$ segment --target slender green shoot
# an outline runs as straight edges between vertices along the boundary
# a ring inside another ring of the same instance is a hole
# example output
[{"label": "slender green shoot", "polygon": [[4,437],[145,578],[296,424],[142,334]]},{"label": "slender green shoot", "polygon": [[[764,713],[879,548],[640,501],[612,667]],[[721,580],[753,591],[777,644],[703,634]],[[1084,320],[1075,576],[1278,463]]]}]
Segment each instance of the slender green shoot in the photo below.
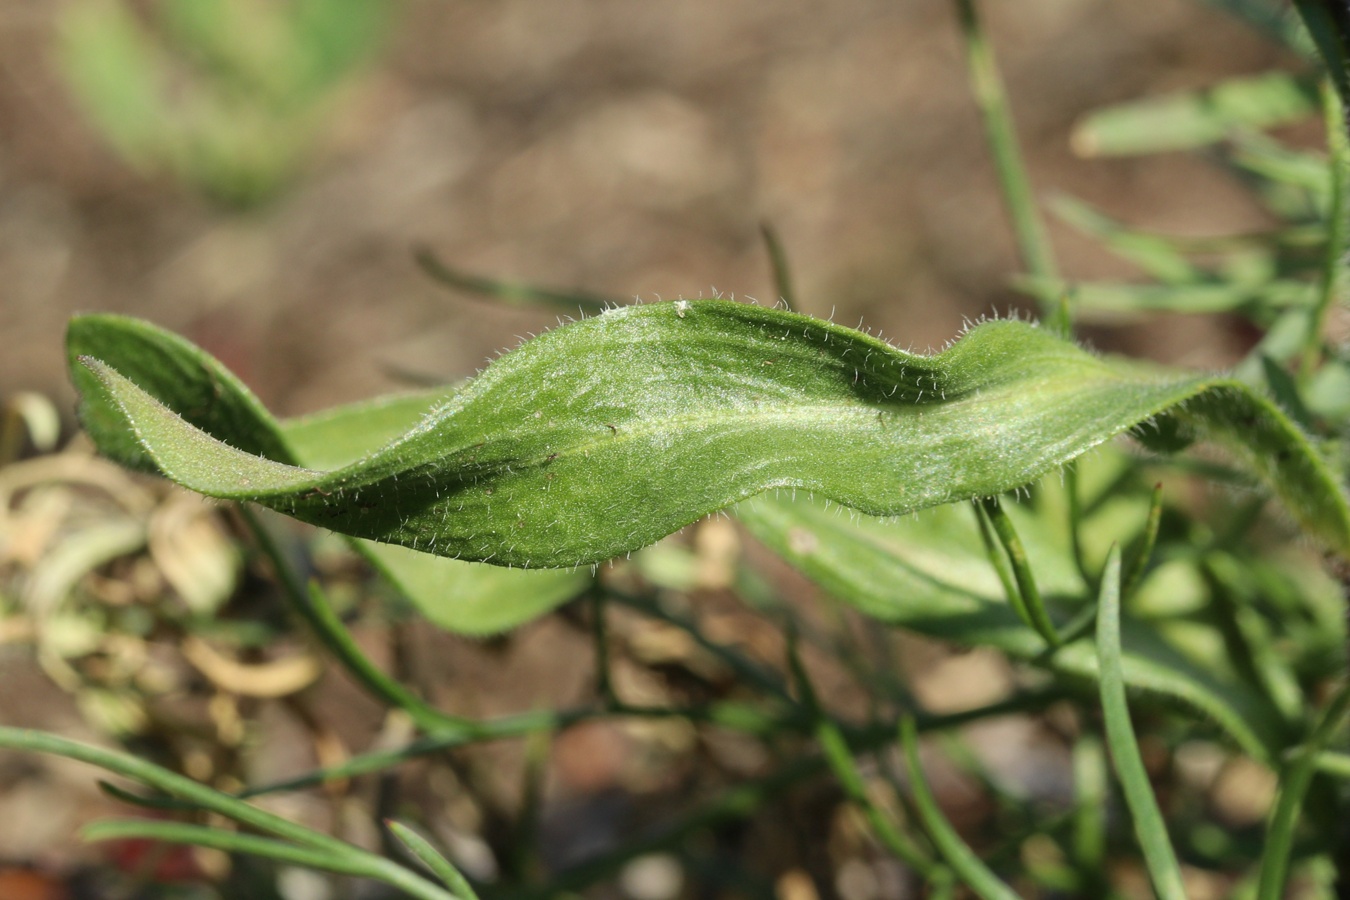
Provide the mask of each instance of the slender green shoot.
[{"label": "slender green shoot", "polygon": [[1082,493],[1077,464],[1064,466],[1064,480],[1067,499],[1070,546],[1076,566],[1085,584],[1092,584],[1093,580],[1087,566],[1082,541],[1084,511],[1082,507]]},{"label": "slender green shoot", "polygon": [[461,900],[479,900],[477,894],[462,873],[425,838],[412,828],[394,820],[388,820],[385,824],[397,839],[402,843],[420,860]]},{"label": "slender green shoot", "polygon": [[1138,549],[1125,576],[1121,592],[1122,597],[1129,597],[1137,587],[1146,572],[1154,550],[1160,528],[1163,507],[1162,498],[1162,485],[1160,481],[1154,486],[1151,498],[1149,511],[1144,530]]},{"label": "slender green shoot", "polygon": [[1267,835],[1260,873],[1258,900],[1280,900],[1284,895],[1295,831],[1301,806],[1318,767],[1318,757],[1341,726],[1350,707],[1350,682],[1340,689],[1319,720],[1307,742],[1296,751],[1284,770],[1278,799],[1267,828]]},{"label": "slender green shoot", "polygon": [[1017,894],[988,868],[962,840],[941,810],[924,777],[918,756],[917,728],[913,718],[907,716],[901,719],[899,733],[916,809],[930,837],[942,856],[955,872],[956,876],[984,900],[1017,900]]},{"label": "slender green shoot", "polygon": [[307,591],[301,584],[275,540],[252,511],[241,505],[239,509],[257,544],[271,563],[280,584],[292,607],[310,627],[317,638],[363,687],[376,698],[407,713],[417,726],[428,733],[450,729],[462,730],[473,726],[473,721],[444,713],[431,706],[374,665],[354,641],[328,603],[319,585],[311,581]]},{"label": "slender green shoot", "polygon": [[826,762],[837,778],[846,797],[862,811],[879,843],[895,856],[920,874],[926,881],[949,880],[951,876],[944,867],[938,865],[875,804],[868,794],[864,779],[857,765],[847,739],[838,725],[820,707],[816,693],[800,657],[796,628],[789,624],[786,628],[788,665],[803,705],[813,716],[816,722],[815,733]]},{"label": "slender green shoot", "polygon": [[88,763],[138,782],[206,810],[214,812],[257,830],[321,852],[344,854],[352,850],[350,844],[304,827],[154,764],[129,755],[73,741],[43,732],[0,726],[0,748],[46,753]]},{"label": "slender green shoot", "polygon": [[761,222],[760,228],[769,258],[777,296],[787,309],[794,310],[798,308],[794,283],[784,247],[777,232],[769,222]]},{"label": "slender green shoot", "polygon": [[404,867],[352,845],[347,845],[343,852],[322,851],[273,839],[229,831],[219,828],[181,823],[134,819],[96,822],[83,829],[82,836],[89,841],[140,839],[198,846],[227,852],[253,855],[340,874],[374,879],[390,885],[419,900],[470,900],[447,892]]},{"label": "slender green shoot", "polygon": [[1350,188],[1350,141],[1347,137],[1344,105],[1337,91],[1330,84],[1324,84],[1322,90],[1324,120],[1329,152],[1330,195],[1327,213],[1326,241],[1316,302],[1311,312],[1303,348],[1300,374],[1306,382],[1321,359],[1324,329],[1329,312],[1343,294],[1345,258],[1350,231],[1350,225],[1347,221],[1347,192]]},{"label": "slender green shoot", "polygon": [[[975,0],[955,0],[974,97],[983,119],[988,141],[1023,266],[1035,278],[1057,278],[1057,268],[1021,154],[1006,92],[996,61],[979,18]],[[1048,319],[1055,314],[1055,304],[1043,301],[1043,313]]]},{"label": "slender green shoot", "polygon": [[615,692],[612,678],[609,633],[606,621],[606,593],[598,584],[593,584],[590,593],[592,639],[594,644],[596,691],[602,702],[608,708],[618,708],[621,704]]},{"label": "slender green shoot", "polygon": [[551,306],[571,313],[580,312],[587,315],[596,314],[623,304],[615,299],[579,290],[554,290],[523,283],[511,282],[464,273],[445,264],[429,248],[419,248],[414,251],[414,260],[424,273],[440,284],[512,306]]},{"label": "slender green shoot", "polygon": [[865,781],[845,737],[836,724],[823,715],[818,721],[816,736],[826,760],[839,783],[846,797],[863,813],[877,840],[884,848],[922,877],[928,883],[952,880],[952,873],[946,867],[938,863],[873,802],[868,793]]},{"label": "slender green shoot", "polygon": [[1051,647],[1059,646],[1062,642],[1052,621],[1049,616],[1038,588],[1024,547],[1011,520],[1003,509],[997,498],[985,498],[980,502],[1008,558],[1021,600],[1019,612],[1030,627],[1034,628]]},{"label": "slender green shoot", "polygon": [[1072,844],[1075,862],[1081,871],[1092,874],[1099,873],[1105,861],[1107,834],[1106,812],[1107,808],[1107,764],[1101,742],[1095,735],[1083,734],[1075,744],[1073,751],[1073,766],[1075,789],[1075,802]]},{"label": "slender green shoot", "polygon": [[974,506],[983,544],[987,555],[1003,588],[1008,602],[1020,619],[1030,627],[1031,617],[1026,607],[1005,553],[1001,552],[994,535],[988,512],[984,504],[977,502]]},{"label": "slender green shoot", "polygon": [[1186,900],[1179,866],[1142,759],[1128,708],[1123,670],[1120,625],[1120,603],[1121,567],[1119,546],[1113,545],[1108,556],[1101,586],[1097,620],[1097,637],[1100,672],[1100,691],[1108,743],[1114,764],[1154,888],[1160,900]]}]

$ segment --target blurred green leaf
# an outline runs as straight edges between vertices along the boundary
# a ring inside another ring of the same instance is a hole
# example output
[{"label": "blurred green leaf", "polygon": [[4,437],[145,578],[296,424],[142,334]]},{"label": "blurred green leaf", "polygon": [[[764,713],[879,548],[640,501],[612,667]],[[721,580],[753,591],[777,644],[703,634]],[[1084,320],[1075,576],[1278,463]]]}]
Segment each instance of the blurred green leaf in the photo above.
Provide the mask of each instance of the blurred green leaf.
[{"label": "blurred green leaf", "polygon": [[[960,645],[993,647],[1016,659],[1038,662],[1065,677],[1096,680],[1097,657],[1090,639],[1072,641],[1048,655],[1042,637],[1021,621],[1003,599],[1003,589],[983,552],[976,523],[967,508],[945,507],[895,521],[845,514],[817,502],[764,496],[738,506],[736,514],[757,538],[836,597],[875,619]],[[1193,658],[1163,638],[1156,628],[1126,621],[1125,680],[1131,686],[1192,709],[1224,730],[1247,752],[1270,763],[1284,744],[1281,716],[1259,692],[1235,678],[1217,674],[1210,658]],[[1065,536],[1051,533],[1042,519],[1017,506],[1010,506],[1050,610],[1064,620],[1086,591]]]},{"label": "blurred green leaf", "polygon": [[1195,148],[1218,142],[1238,130],[1267,128],[1298,121],[1316,113],[1319,108],[1316,78],[1275,72],[1229,80],[1206,90],[1176,94],[1123,103],[1091,113],[1077,125],[1071,138],[1074,149],[1083,156],[1134,155]]},{"label": "blurred green leaf", "polygon": [[1127,227],[1103,214],[1088,204],[1074,198],[1061,195],[1055,199],[1052,209],[1059,218],[1080,231],[1095,238],[1114,253],[1134,263],[1151,276],[1163,282],[1174,284],[1194,283],[1204,279],[1205,273],[1186,258],[1185,254],[1173,241],[1158,235],[1146,234]]},{"label": "blurred green leaf", "polygon": [[272,197],[296,176],[326,121],[338,87],[381,42],[390,7],[379,0],[164,0],[142,19],[125,0],[77,0],[61,15],[58,59],[62,72],[85,113],[123,157],[144,173],[164,172],[226,205],[251,206]]},{"label": "blurred green leaf", "polygon": [[1074,299],[1075,310],[1087,316],[1108,314],[1115,315],[1167,312],[1194,314],[1210,314],[1226,312],[1245,312],[1250,314],[1293,307],[1311,307],[1316,297],[1316,286],[1309,283],[1287,280],[1248,284],[1214,279],[1205,283],[1171,285],[1151,283],[1077,282],[1019,277],[1013,281],[1017,288],[1037,297],[1069,295]]}]

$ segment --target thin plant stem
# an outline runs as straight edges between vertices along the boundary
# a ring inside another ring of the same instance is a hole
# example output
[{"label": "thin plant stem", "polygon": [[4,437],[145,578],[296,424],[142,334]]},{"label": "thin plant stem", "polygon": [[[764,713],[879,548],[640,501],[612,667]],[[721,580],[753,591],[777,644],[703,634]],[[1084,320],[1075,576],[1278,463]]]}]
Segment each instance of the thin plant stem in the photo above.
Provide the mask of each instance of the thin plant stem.
[{"label": "thin plant stem", "polygon": [[789,311],[798,309],[794,285],[785,250],[778,234],[771,224],[766,221],[761,223],[760,228],[771,266],[774,284],[778,298]]},{"label": "thin plant stem", "polygon": [[1082,542],[1083,513],[1081,497],[1081,487],[1077,465],[1071,464],[1064,467],[1065,485],[1068,504],[1069,534],[1071,549],[1078,570],[1085,583],[1091,587],[1093,582],[1092,576],[1087,567]]},{"label": "thin plant stem", "polygon": [[984,900],[1017,900],[1017,895],[988,868],[962,840],[941,810],[925,779],[918,755],[918,730],[913,717],[903,717],[899,727],[900,740],[917,811],[929,835],[943,857],[962,881]]},{"label": "thin plant stem", "polygon": [[1152,492],[1149,511],[1144,531],[1138,550],[1131,563],[1128,572],[1125,576],[1121,590],[1122,597],[1129,597],[1141,581],[1151,559],[1160,529],[1163,505],[1162,500],[1162,483],[1155,484]]},{"label": "thin plant stem", "polygon": [[981,502],[974,505],[982,540],[988,557],[1004,590],[1005,596],[1015,612],[1024,623],[1030,626],[1031,620],[1005,554],[1001,552],[995,538],[986,507]]},{"label": "thin plant stem", "polygon": [[952,879],[951,872],[944,866],[938,864],[888,816],[877,805],[868,794],[866,783],[843,734],[834,723],[821,717],[817,730],[817,738],[829,766],[847,798],[863,813],[877,840],[885,849],[916,872],[928,883]]},{"label": "thin plant stem", "polygon": [[1300,374],[1305,381],[1310,377],[1322,354],[1323,333],[1329,311],[1341,297],[1344,280],[1343,273],[1350,229],[1347,222],[1347,192],[1350,187],[1350,142],[1347,138],[1344,106],[1335,88],[1324,82],[1321,93],[1329,155],[1330,201],[1327,213],[1326,241],[1316,302],[1310,314],[1302,355]]},{"label": "thin plant stem", "polygon": [[[975,0],[955,0],[973,94],[983,119],[987,139],[1023,266],[1030,275],[1038,279],[1057,279],[1057,268],[1020,151],[1006,90],[993,53],[980,20]],[[1056,312],[1056,306],[1042,299],[1042,313],[1051,318]]]},{"label": "thin plant stem", "polygon": [[981,505],[1008,558],[1021,602],[1019,612],[1030,627],[1034,628],[1052,648],[1062,643],[1054,625],[1049,616],[1038,588],[1024,547],[1011,520],[1007,515],[997,498],[987,498],[981,501]]},{"label": "thin plant stem", "polygon": [[1123,670],[1120,619],[1121,566],[1119,546],[1113,545],[1108,556],[1102,580],[1097,619],[1097,638],[1100,675],[1099,685],[1108,743],[1112,758],[1154,888],[1160,900],[1182,900],[1186,898],[1178,862],[1167,832],[1165,820],[1158,806],[1141,755],[1128,708]]},{"label": "thin plant stem", "polygon": [[556,290],[469,274],[446,265],[429,248],[421,247],[414,251],[414,261],[431,279],[451,288],[479,295],[491,300],[514,306],[529,305],[550,306],[573,312],[579,311],[584,314],[597,314],[621,304],[615,299],[578,290]]},{"label": "thin plant stem", "polygon": [[1318,767],[1318,756],[1341,726],[1350,707],[1350,683],[1346,683],[1337,693],[1319,720],[1307,742],[1298,749],[1284,771],[1277,802],[1268,825],[1257,900],[1278,900],[1284,895],[1295,829],[1302,804]]},{"label": "thin plant stem", "polygon": [[621,705],[614,690],[611,668],[610,643],[606,620],[606,593],[598,584],[594,584],[590,592],[592,637],[594,642],[596,691],[605,707],[614,708]]},{"label": "thin plant stem", "polygon": [[373,664],[357,645],[328,604],[319,586],[312,582],[306,591],[299,578],[292,570],[275,540],[251,510],[240,505],[241,513],[261,550],[270,561],[290,605],[305,621],[318,639],[362,686],[375,697],[396,708],[402,709],[423,731],[432,732],[472,727],[471,720],[441,712],[428,704]]}]

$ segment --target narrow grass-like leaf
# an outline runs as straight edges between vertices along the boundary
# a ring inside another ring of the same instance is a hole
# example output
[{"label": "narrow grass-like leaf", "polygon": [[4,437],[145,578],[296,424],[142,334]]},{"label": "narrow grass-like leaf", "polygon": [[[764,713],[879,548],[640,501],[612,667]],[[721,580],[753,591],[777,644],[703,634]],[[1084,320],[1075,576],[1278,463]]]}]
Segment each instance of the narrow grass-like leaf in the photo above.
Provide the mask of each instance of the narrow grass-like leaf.
[{"label": "narrow grass-like leaf", "polygon": [[354,849],[350,845],[330,836],[304,827],[149,762],[121,753],[36,731],[0,726],[0,747],[46,753],[88,763],[139,782],[171,796],[227,817],[255,829],[324,853],[341,855]]},{"label": "narrow grass-like leaf", "polygon": [[1108,744],[1113,764],[1119,779],[1152,882],[1160,900],[1185,900],[1186,896],[1178,863],[1142,759],[1127,705],[1125,676],[1122,661],[1120,614],[1121,565],[1119,547],[1113,547],[1108,557],[1102,581],[1097,620],[1097,647],[1100,658],[1100,692]]},{"label": "narrow grass-like leaf", "polygon": [[[976,0],[954,0],[974,96],[983,120],[986,136],[1023,267],[1030,275],[1040,278],[1053,278],[1058,274],[1052,247],[1046,233],[1022,156],[1005,87],[987,33],[982,25]],[[1053,315],[1059,297],[1044,302],[1043,309]]]},{"label": "narrow grass-like leaf", "polygon": [[616,300],[582,291],[550,290],[522,283],[510,282],[464,273],[445,264],[428,249],[422,248],[415,251],[415,260],[425,273],[434,280],[449,287],[475,294],[510,305],[538,305],[555,307],[569,314],[582,313],[599,313],[620,304]]},{"label": "narrow grass-like leaf", "polygon": [[917,731],[913,718],[907,717],[901,721],[900,730],[901,743],[916,809],[930,837],[944,858],[962,881],[984,900],[1017,900],[1017,894],[994,874],[961,839],[942,812],[925,779],[918,755]]},{"label": "narrow grass-like leaf", "polygon": [[1149,512],[1137,551],[1130,564],[1128,572],[1124,578],[1121,593],[1122,598],[1130,596],[1141,580],[1150,562],[1160,529],[1163,508],[1161,483],[1156,483],[1152,492]]},{"label": "narrow grass-like leaf", "polygon": [[413,829],[399,822],[392,820],[385,822],[390,831],[456,895],[462,900],[479,900],[478,895],[460,872],[422,836]]},{"label": "narrow grass-like leaf", "polygon": [[131,819],[95,822],[82,830],[82,837],[93,842],[123,839],[138,839],[199,846],[231,853],[243,853],[330,872],[379,880],[395,887],[418,900],[470,900],[447,892],[404,867],[351,845],[339,853],[292,844],[274,839],[233,832],[218,828],[181,823]]},{"label": "narrow grass-like leaf", "polygon": [[1074,283],[1050,279],[1015,278],[1015,287],[1039,298],[1057,297],[1067,292],[1073,295],[1077,309],[1086,314],[1133,314],[1151,312],[1171,312],[1193,314],[1285,309],[1291,307],[1309,307],[1315,302],[1316,286],[1304,282],[1287,280],[1248,284],[1222,282],[1218,281],[1178,285],[1099,282]]},{"label": "narrow grass-like leaf", "polygon": [[1083,156],[1133,155],[1194,148],[1220,141],[1235,130],[1267,128],[1298,121],[1314,114],[1318,107],[1316,80],[1278,72],[1229,80],[1206,90],[1128,102],[1093,112],[1077,125],[1071,139],[1074,149]]},{"label": "narrow grass-like leaf", "polygon": [[1093,356],[1043,330],[1018,322],[986,322],[934,357],[907,353],[859,332],[792,313],[721,301],[680,302],[624,308],[544,334],[504,357],[401,438],[351,465],[323,472],[240,450],[227,429],[210,435],[100,358],[81,356],[88,407],[122,419],[91,426],[96,442],[111,431],[116,447],[133,433],[165,475],[194,490],[224,499],[252,500],[313,523],[358,536],[448,556],[522,566],[572,566],[595,562],[650,543],[712,511],[773,488],[802,488],[871,514],[897,514],[1014,489],[1125,430],[1165,414],[1187,430],[1221,439],[1264,477],[1306,528],[1339,552],[1350,550],[1350,518],[1342,488],[1316,451],[1278,409],[1237,382]]},{"label": "narrow grass-like leaf", "polygon": [[1283,897],[1298,816],[1313,777],[1318,769],[1319,756],[1341,726],[1350,707],[1350,685],[1343,685],[1325,710],[1306,744],[1301,747],[1283,773],[1278,800],[1270,818],[1262,861],[1259,885],[1259,900],[1278,900]]},{"label": "narrow grass-like leaf", "polygon": [[793,280],[785,249],[776,230],[767,222],[762,222],[761,233],[764,240],[770,263],[777,296],[787,309],[793,310],[798,307]]},{"label": "narrow grass-like leaf", "polygon": [[1072,197],[1062,196],[1055,198],[1051,210],[1063,221],[1097,240],[1114,253],[1136,264],[1149,275],[1165,283],[1192,283],[1204,280],[1204,271],[1188,260],[1176,242],[1160,235],[1145,233],[1130,228],[1108,217],[1087,203]]}]

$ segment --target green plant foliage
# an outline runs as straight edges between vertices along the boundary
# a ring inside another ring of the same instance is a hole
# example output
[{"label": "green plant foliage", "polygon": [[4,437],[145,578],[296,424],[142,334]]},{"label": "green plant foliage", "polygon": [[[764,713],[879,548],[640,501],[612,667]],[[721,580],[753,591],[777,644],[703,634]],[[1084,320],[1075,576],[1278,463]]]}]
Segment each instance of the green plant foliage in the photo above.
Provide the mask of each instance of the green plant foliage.
[{"label": "green plant foliage", "polygon": [[[1341,487],[1316,452],[1279,409],[1237,382],[1098,357],[1020,321],[984,323],[936,357],[906,353],[860,332],[783,311],[719,301],[680,302],[621,308],[544,334],[493,364],[481,376],[393,443],[349,465],[326,472],[305,467],[292,453],[258,452],[275,440],[262,413],[251,423],[232,413],[257,407],[237,398],[223,416],[199,392],[224,384],[210,364],[195,376],[167,378],[122,351],[124,335],[140,344],[154,330],[99,316],[73,324],[70,348],[87,428],[107,453],[142,464],[147,456],[166,477],[212,497],[253,501],[340,532],[451,557],[523,566],[584,566],[646,545],[707,514],[773,488],[805,489],[870,514],[892,515],[1015,489],[1116,435],[1167,414],[1186,430],[1228,443],[1264,479],[1304,525],[1340,553],[1350,549],[1350,517]],[[187,351],[169,340],[176,361]]]},{"label": "green plant foliage", "polygon": [[[185,340],[146,323],[125,317],[98,315],[75,319],[68,330],[68,348],[72,356],[100,349],[112,355],[120,366],[154,395],[173,400],[186,420],[204,429],[231,435],[231,444],[247,452],[317,468],[349,465],[410,430],[431,408],[453,396],[457,387],[445,386],[336,407],[314,415],[277,422],[250,391],[213,358]],[[557,570],[509,570],[429,555],[394,545],[354,539],[353,543],[425,617],[448,630],[471,635],[488,635],[503,631],[543,614],[579,594],[590,580],[584,572]],[[122,464],[141,470],[154,470],[154,464],[111,407],[87,402],[80,414],[91,434],[98,434],[102,451]],[[96,387],[83,367],[74,366],[71,372],[82,392]]]},{"label": "green plant foliage", "polygon": [[[736,513],[756,537],[835,596],[880,621],[960,645],[993,647],[1013,658],[1036,662],[1072,680],[1096,680],[1099,661],[1090,639],[1075,640],[1048,654],[1043,636],[1022,621],[1006,601],[1003,587],[986,558],[973,512],[954,505],[895,521],[859,516],[842,516],[821,504],[765,497],[740,505]],[[1130,685],[1198,711],[1258,759],[1272,761],[1287,738],[1278,711],[1259,693],[1223,669],[1222,662],[1171,643],[1154,627],[1126,620],[1125,677]],[[1054,533],[1040,518],[1019,507],[1009,507],[1050,608],[1064,622],[1081,606],[1086,589],[1065,536]]]},{"label": "green plant foliage", "polygon": [[168,0],[154,5],[154,20],[143,20],[122,0],[79,0],[62,15],[58,59],[61,70],[86,115],[127,162],[146,173],[164,172],[229,206],[250,206],[271,198],[295,176],[328,117],[337,89],[380,43],[389,9],[377,0],[290,0],[274,3],[255,0]]},{"label": "green plant foliage", "polygon": [[1275,72],[1228,81],[1206,90],[1128,102],[1093,112],[1077,125],[1071,141],[1078,152],[1088,156],[1132,155],[1193,148],[1216,142],[1239,130],[1267,128],[1298,121],[1318,111],[1317,79]]}]

